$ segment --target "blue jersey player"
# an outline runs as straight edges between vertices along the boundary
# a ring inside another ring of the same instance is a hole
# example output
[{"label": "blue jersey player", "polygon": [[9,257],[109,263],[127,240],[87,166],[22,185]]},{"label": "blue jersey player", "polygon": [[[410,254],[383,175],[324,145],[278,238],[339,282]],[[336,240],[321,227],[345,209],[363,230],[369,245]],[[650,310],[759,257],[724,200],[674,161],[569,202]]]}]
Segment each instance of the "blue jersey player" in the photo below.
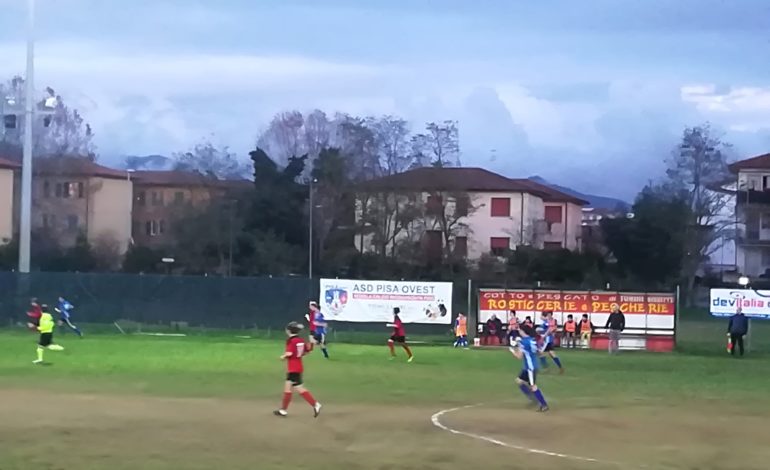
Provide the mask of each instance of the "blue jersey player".
[{"label": "blue jersey player", "polygon": [[519,328],[519,338],[513,341],[510,350],[515,357],[522,360],[522,369],[520,374],[516,380],[522,393],[532,402],[539,406],[539,411],[544,412],[549,409],[546,401],[542,393],[537,386],[536,382],[538,367],[538,348],[535,329],[527,325],[521,324]]},{"label": "blue jersey player", "polygon": [[57,305],[55,309],[60,316],[59,322],[59,326],[66,325],[76,333],[79,337],[83,337],[81,330],[77,326],[72,323],[71,315],[74,308],[72,304],[62,297],[59,296]]},{"label": "blue jersey player", "polygon": [[553,318],[553,312],[549,311],[542,312],[542,322],[541,326],[543,341],[540,350],[540,360],[543,367],[547,367],[547,356],[551,357],[555,364],[559,367],[560,373],[565,372],[559,358],[556,354],[554,349],[555,343],[555,337],[558,327],[557,321]]},{"label": "blue jersey player", "polygon": [[320,309],[315,312],[314,316],[313,321],[315,327],[312,338],[315,345],[320,346],[322,350],[323,354],[326,359],[329,359],[329,356],[326,344],[326,330],[328,325],[323,314]]}]

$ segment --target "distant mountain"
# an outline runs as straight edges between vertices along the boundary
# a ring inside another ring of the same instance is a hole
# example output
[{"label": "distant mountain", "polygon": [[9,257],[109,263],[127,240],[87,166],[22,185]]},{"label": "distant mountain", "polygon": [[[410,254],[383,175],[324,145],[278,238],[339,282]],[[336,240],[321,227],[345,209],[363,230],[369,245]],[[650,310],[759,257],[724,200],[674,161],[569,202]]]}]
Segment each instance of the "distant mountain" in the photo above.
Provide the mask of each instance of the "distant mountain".
[{"label": "distant mountain", "polygon": [[125,156],[123,159],[123,165],[126,169],[133,170],[156,170],[154,171],[171,170],[173,167],[173,162],[170,158],[160,155],[149,155],[147,156]]},{"label": "distant mountain", "polygon": [[598,209],[604,209],[613,210],[621,207],[625,210],[629,210],[631,206],[630,204],[619,199],[604,196],[585,194],[569,188],[552,183],[539,176],[532,176],[529,179],[535,182],[545,185],[562,192],[589,202],[589,206]]}]

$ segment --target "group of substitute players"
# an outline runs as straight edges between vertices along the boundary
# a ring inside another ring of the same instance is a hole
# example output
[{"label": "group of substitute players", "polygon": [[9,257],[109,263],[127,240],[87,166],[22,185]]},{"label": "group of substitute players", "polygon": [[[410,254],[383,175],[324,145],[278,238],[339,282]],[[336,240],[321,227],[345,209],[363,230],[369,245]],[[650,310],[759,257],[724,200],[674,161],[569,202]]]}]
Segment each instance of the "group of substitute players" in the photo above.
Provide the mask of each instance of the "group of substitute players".
[{"label": "group of substitute players", "polygon": [[[542,312],[541,325],[537,327],[530,323],[522,322],[517,324],[517,329],[511,332],[509,349],[513,356],[522,361],[522,369],[516,380],[518,386],[527,399],[541,412],[549,411],[549,407],[542,392],[537,385],[537,376],[539,369],[547,367],[547,357],[550,357],[563,374],[564,369],[560,359],[555,352],[555,336],[559,327],[551,312]],[[279,359],[286,361],[287,371],[281,407],[274,412],[275,416],[286,417],[294,391],[301,395],[312,408],[315,417],[319,416],[322,406],[305,387],[302,375],[304,371],[302,359],[316,347],[320,347],[325,358],[329,358],[326,339],[327,322],[316,301],[310,301],[309,311],[305,318],[308,322],[310,331],[308,342],[299,336],[304,327],[300,322],[290,322],[286,328],[287,341],[284,353]],[[406,352],[408,362],[413,362],[414,356],[406,340],[406,334],[403,322],[399,317],[400,309],[396,306],[393,310],[393,322],[386,325],[394,330],[387,342],[391,359],[396,358],[395,345],[400,345]],[[466,318],[460,313],[455,327],[463,332],[462,339],[457,341],[454,346],[467,345]]]}]

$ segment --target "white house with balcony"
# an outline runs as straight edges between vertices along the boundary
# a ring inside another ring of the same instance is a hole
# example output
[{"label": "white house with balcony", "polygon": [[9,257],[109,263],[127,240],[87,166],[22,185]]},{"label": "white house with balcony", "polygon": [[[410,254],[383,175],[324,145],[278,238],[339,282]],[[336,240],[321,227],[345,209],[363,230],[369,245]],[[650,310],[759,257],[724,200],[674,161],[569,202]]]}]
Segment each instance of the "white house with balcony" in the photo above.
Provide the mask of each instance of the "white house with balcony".
[{"label": "white house with balcony", "polygon": [[[733,196],[733,215],[737,227],[733,253],[728,248],[728,255],[734,256],[736,267],[739,273],[751,277],[770,277],[770,153],[743,160],[730,164],[729,168],[735,177],[735,181],[725,187]],[[731,248],[729,241],[726,247]]]},{"label": "white house with balcony", "polygon": [[378,252],[394,255],[400,248],[408,245],[417,246],[426,253],[438,256],[443,253],[475,261],[486,253],[501,255],[520,246],[579,251],[581,247],[582,208],[587,202],[527,179],[512,179],[481,168],[428,168],[416,169],[367,182],[359,187],[356,198],[356,223],[361,228],[356,240],[356,248],[362,252]]}]

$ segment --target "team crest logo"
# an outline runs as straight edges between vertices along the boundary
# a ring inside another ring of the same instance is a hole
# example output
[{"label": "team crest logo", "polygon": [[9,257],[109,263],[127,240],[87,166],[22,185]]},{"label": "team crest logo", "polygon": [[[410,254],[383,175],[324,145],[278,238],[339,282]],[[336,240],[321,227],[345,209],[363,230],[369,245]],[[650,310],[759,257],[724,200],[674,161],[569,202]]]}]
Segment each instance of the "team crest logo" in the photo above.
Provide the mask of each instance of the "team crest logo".
[{"label": "team crest logo", "polygon": [[325,291],[324,295],[327,308],[333,315],[339,315],[344,309],[348,301],[348,294],[345,289],[334,287],[335,288],[330,288]]},{"label": "team crest logo", "polygon": [[439,317],[443,317],[447,315],[447,310],[442,300],[438,300],[437,305],[430,304],[426,307],[424,311],[426,316],[431,319],[435,319]]}]

